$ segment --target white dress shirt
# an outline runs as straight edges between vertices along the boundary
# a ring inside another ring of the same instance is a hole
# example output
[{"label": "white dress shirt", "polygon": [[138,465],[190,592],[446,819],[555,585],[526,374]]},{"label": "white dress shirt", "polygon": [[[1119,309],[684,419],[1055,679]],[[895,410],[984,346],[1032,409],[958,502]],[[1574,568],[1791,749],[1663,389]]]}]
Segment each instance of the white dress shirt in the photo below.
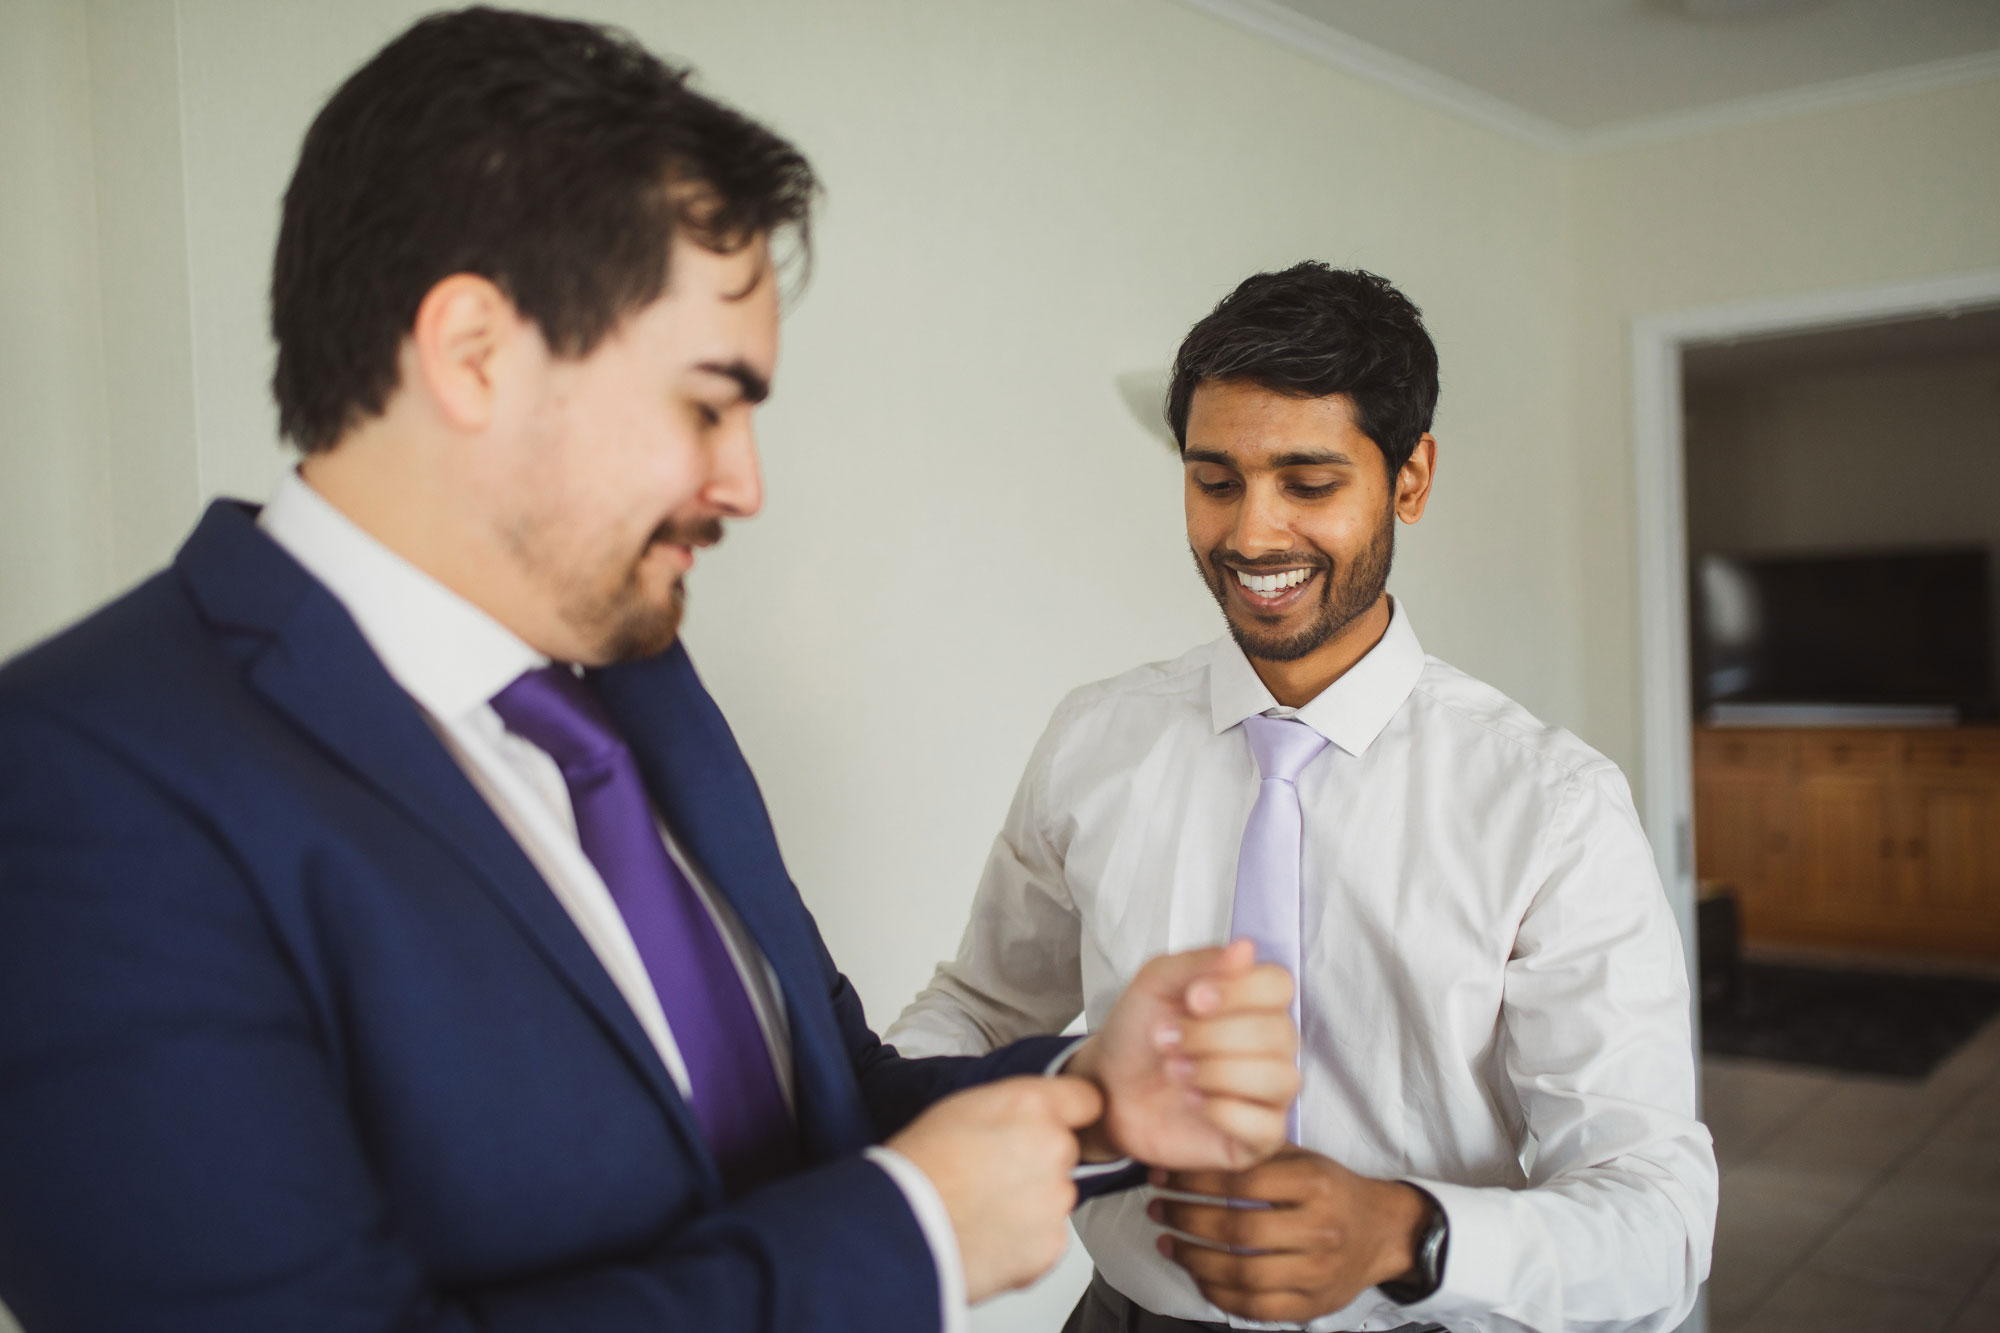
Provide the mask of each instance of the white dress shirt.
[{"label": "white dress shirt", "polygon": [[[1432,1319],[1458,1332],[1674,1327],[1708,1271],[1718,1187],[1711,1138],[1696,1118],[1688,991],[1679,936],[1621,773],[1569,733],[1543,725],[1495,690],[1424,654],[1399,602],[1382,641],[1303,709],[1282,709],[1229,638],[1075,691],[1059,707],[1033,754],[984,872],[961,949],[887,1033],[905,1054],[969,1053],[1065,1025],[1080,1009],[1093,1030],[1146,959],[1226,939],[1239,845],[1260,779],[1240,722],[1254,714],[1295,716],[1332,742],[1296,781],[1304,817],[1300,1141],[1364,1175],[1413,1181],[1440,1200],[1451,1230],[1442,1290],[1407,1308],[1371,1289],[1310,1329],[1382,1329]],[[1076,1225],[1104,1278],[1142,1306],[1169,1316],[1267,1328],[1210,1306],[1184,1271],[1157,1253],[1144,1189],[1087,1203]]]},{"label": "white dress shirt", "polygon": [[[476,607],[398,556],[340,513],[294,473],[283,478],[259,518],[260,527],[340,600],[389,674],[414,699],[445,746],[545,880],[635,1015],[684,1099],[692,1095],[689,1074],[643,962],[606,884],[582,848],[566,781],[552,756],[505,728],[489,700],[524,672],[550,661]],[[796,1111],[788,1018],[778,980],[738,917],[661,825],[665,845],[711,914],[742,979],[766,1041],[787,1108]],[[965,1286],[956,1237],[942,1199],[919,1167],[891,1149],[875,1147],[866,1151],[902,1191],[927,1238],[939,1276],[945,1333],[960,1333],[967,1325]]]}]

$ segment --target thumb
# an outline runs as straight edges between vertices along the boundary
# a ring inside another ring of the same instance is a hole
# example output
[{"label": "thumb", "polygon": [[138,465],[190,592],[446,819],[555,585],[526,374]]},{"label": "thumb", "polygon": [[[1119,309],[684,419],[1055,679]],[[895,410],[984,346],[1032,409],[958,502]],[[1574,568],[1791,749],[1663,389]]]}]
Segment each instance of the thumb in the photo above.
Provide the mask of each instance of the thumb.
[{"label": "thumb", "polygon": [[1087,1079],[1065,1075],[1057,1075],[1043,1079],[1044,1103],[1058,1124],[1073,1130],[1087,1127],[1101,1118],[1104,1108],[1104,1099],[1098,1087]]},{"label": "thumb", "polygon": [[1208,976],[1227,977],[1247,973],[1255,964],[1255,943],[1247,939],[1238,939],[1226,945],[1194,950],[1155,958],[1146,968],[1148,988],[1178,1002],[1189,985]]}]

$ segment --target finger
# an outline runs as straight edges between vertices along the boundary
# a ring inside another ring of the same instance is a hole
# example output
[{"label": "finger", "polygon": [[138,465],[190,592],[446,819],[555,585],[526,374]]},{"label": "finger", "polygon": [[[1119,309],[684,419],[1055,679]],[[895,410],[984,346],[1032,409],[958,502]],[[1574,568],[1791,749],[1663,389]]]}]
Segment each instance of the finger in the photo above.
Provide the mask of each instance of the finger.
[{"label": "finger", "polygon": [[1233,1014],[1188,1020],[1180,1025],[1180,1034],[1175,1053],[1183,1058],[1196,1059],[1209,1056],[1267,1057],[1289,1061],[1296,1058],[1297,1034],[1288,1011]]},{"label": "finger", "polygon": [[1260,1177],[1275,1168],[1275,1159],[1249,1170],[1205,1169],[1174,1170],[1164,1173],[1164,1180],[1154,1182],[1157,1187],[1179,1193],[1198,1195],[1210,1199],[1225,1200],[1235,1198],[1267,1198],[1270,1187],[1260,1182]]},{"label": "finger", "polygon": [[1284,1144],[1287,1130],[1287,1112],[1285,1107],[1221,1096],[1204,1098],[1198,1109],[1200,1115],[1223,1136],[1221,1165],[1241,1170],[1249,1168],[1267,1160]]},{"label": "finger", "polygon": [[1093,1124],[1102,1117],[1104,1109],[1103,1095],[1094,1083],[1087,1079],[1066,1075],[1056,1075],[1037,1080],[1043,1094],[1044,1103],[1060,1125],[1074,1130]]},{"label": "finger", "polygon": [[[1217,1199],[1253,1200],[1283,1205],[1300,1203],[1312,1197],[1316,1188],[1316,1175],[1322,1158],[1294,1146],[1284,1145],[1269,1160],[1248,1169],[1206,1169],[1168,1172],[1164,1184],[1165,1189]],[[1211,1099],[1209,1106],[1219,1105],[1223,1099]]]},{"label": "finger", "polygon": [[1292,975],[1281,965],[1266,962],[1240,974],[1228,975],[1212,972],[1189,985],[1184,1001],[1190,1013],[1200,1016],[1239,1012],[1260,1011],[1290,1013],[1294,985]]},{"label": "finger", "polygon": [[[1249,940],[1237,940],[1220,950],[1211,965],[1189,981],[1181,996],[1182,1005],[1191,1013],[1198,1015],[1218,1012],[1229,1006],[1225,988],[1241,982],[1261,970],[1255,966],[1255,945]],[[1267,976],[1262,984],[1267,987],[1272,983]],[[1285,969],[1268,964],[1282,974]],[[1290,1008],[1288,998],[1283,1007]]]},{"label": "finger", "polygon": [[1171,1236],[1161,1236],[1160,1251],[1187,1271],[1197,1282],[1250,1291],[1305,1293],[1322,1279],[1323,1256],[1294,1253],[1251,1255],[1230,1253]]},{"label": "finger", "polygon": [[1254,947],[1247,951],[1239,944],[1206,948],[1155,957],[1144,966],[1134,980],[1134,985],[1179,1005],[1184,1004],[1187,990],[1196,981],[1211,975],[1234,976],[1246,971],[1254,960]]},{"label": "finger", "polygon": [[1152,1220],[1176,1232],[1218,1247],[1276,1252],[1303,1252],[1307,1247],[1306,1233],[1301,1223],[1302,1210],[1295,1208],[1243,1207],[1221,1202],[1197,1202],[1183,1198],[1160,1199],[1148,1204],[1148,1215]]},{"label": "finger", "polygon": [[1328,1297],[1325,1287],[1303,1293],[1295,1291],[1261,1291],[1209,1283],[1197,1283],[1199,1290],[1210,1303],[1227,1312],[1265,1323],[1295,1325],[1305,1323],[1320,1313],[1350,1304],[1352,1298]]},{"label": "finger", "polygon": [[1274,1107],[1281,1111],[1288,1109],[1299,1091],[1301,1080],[1295,1064],[1289,1059],[1261,1058],[1210,1057],[1188,1062],[1188,1085],[1206,1095],[1229,1097]]},{"label": "finger", "polygon": [[1248,1193],[1249,1179],[1256,1172],[1241,1172],[1217,1169],[1192,1169],[1164,1172],[1164,1180],[1153,1181],[1156,1188],[1214,1199],[1226,1199],[1238,1197],[1260,1197]]},{"label": "finger", "polygon": [[1211,973],[1218,976],[1240,976],[1256,966],[1256,945],[1251,939],[1237,938],[1224,945],[1210,969]]}]

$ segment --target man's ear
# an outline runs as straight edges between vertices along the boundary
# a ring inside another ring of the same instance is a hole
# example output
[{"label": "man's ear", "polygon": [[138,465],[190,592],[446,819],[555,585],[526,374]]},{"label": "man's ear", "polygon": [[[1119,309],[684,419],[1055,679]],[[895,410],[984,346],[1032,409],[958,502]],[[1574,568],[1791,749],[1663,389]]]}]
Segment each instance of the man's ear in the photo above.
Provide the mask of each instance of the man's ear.
[{"label": "man's ear", "polygon": [[1406,524],[1415,524],[1424,514],[1435,476],[1436,458],[1436,440],[1427,432],[1421,436],[1409,459],[1397,473],[1394,507],[1398,518]]},{"label": "man's ear", "polygon": [[491,424],[495,413],[503,355],[530,325],[493,281],[477,275],[459,272],[440,280],[426,294],[417,311],[406,352],[406,365],[438,413],[451,426],[466,432],[479,432]]}]

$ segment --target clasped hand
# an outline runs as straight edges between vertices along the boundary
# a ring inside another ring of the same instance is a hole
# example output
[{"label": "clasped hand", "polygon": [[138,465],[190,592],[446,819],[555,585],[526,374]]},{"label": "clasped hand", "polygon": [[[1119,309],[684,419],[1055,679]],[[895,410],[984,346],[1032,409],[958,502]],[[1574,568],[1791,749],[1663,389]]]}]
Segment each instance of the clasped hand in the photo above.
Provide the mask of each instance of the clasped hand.
[{"label": "clasped hand", "polygon": [[1105,1115],[1082,1135],[1086,1161],[1128,1156],[1158,1168],[1236,1170],[1262,1162],[1285,1143],[1287,1111],[1298,1093],[1297,1034],[1290,1009],[1294,980],[1276,964],[1257,965],[1248,940],[1155,959],[1140,970],[1098,1030],[1077,1050],[1064,1071],[1091,1080],[1105,1095]]},{"label": "clasped hand", "polygon": [[1154,1172],[1153,1183],[1176,1193],[1149,1204],[1150,1218],[1171,1230],[1157,1242],[1162,1253],[1186,1269],[1207,1301],[1228,1312],[1264,1322],[1300,1323],[1344,1308],[1369,1287],[1410,1275],[1416,1240],[1431,1210],[1425,1197],[1405,1183],[1364,1177],[1319,1154],[1290,1145],[1269,1160],[1245,1172]]},{"label": "clasped hand", "polygon": [[1140,970],[1097,1032],[1080,1046],[1057,1078],[1012,1078],[956,1094],[932,1107],[888,1143],[926,1173],[946,1206],[957,1238],[971,1302],[1035,1281],[1060,1258],[1077,1194],[1069,1173],[1080,1159],[1107,1160],[1123,1155],[1173,1170],[1240,1170],[1265,1159],[1284,1142],[1287,1111],[1297,1092],[1296,1031],[1290,1013],[1292,978],[1280,966],[1255,964],[1252,946],[1239,943],[1158,958]]}]

